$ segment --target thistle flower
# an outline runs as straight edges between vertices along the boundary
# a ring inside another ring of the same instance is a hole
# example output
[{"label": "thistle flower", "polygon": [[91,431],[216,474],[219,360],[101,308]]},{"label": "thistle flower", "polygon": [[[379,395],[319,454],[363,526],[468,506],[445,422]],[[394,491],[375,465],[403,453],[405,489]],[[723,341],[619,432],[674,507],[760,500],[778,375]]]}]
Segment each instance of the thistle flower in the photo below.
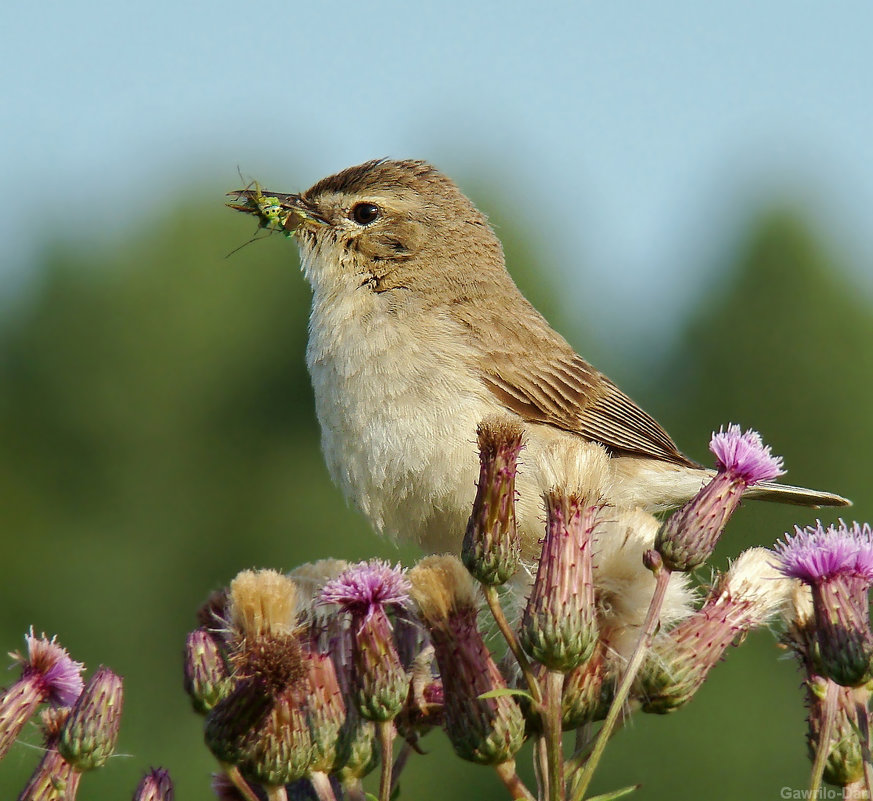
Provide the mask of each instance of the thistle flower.
[{"label": "thistle flower", "polygon": [[108,668],[101,666],[92,676],[73,706],[60,734],[57,747],[60,754],[80,772],[101,767],[113,753],[117,742],[122,709],[123,697],[122,678]]},{"label": "thistle flower", "polygon": [[476,597],[472,578],[456,557],[446,555],[423,558],[410,573],[411,593],[433,642],[444,691],[444,726],[455,751],[461,758],[481,764],[500,764],[512,759],[524,741],[524,723],[521,711],[513,699],[505,696],[482,698],[483,694],[506,688],[506,683],[494,662],[477,627]]},{"label": "thistle flower", "polygon": [[62,801],[75,798],[81,777],[81,773],[62,757],[56,748],[60,732],[69,714],[69,707],[48,707],[40,714],[43,733],[43,753],[40,761],[23,790],[18,797],[18,801]]},{"label": "thistle flower", "polygon": [[290,578],[274,570],[242,571],[232,581],[228,593],[227,616],[228,629],[224,632],[227,640],[228,659],[235,680],[253,679],[263,692],[277,696],[290,686],[301,680],[305,674],[300,637],[300,628],[297,624],[297,587]]},{"label": "thistle flower", "polygon": [[590,656],[598,639],[593,580],[593,537],[601,507],[577,494],[554,490],[545,497],[548,522],[533,589],[523,615],[519,637],[522,645],[532,657],[550,669],[567,672],[584,663]]},{"label": "thistle flower", "polygon": [[873,679],[873,635],[870,630],[868,593],[873,580],[873,534],[869,525],[854,524],[850,527],[843,522],[825,529],[819,520],[816,525],[802,529],[796,526],[794,535],[787,535],[776,546],[779,570],[785,575],[800,579],[811,588],[815,621],[815,663],[820,672],[840,685],[858,687]]},{"label": "thistle flower", "polygon": [[297,591],[294,582],[276,571],[243,571],[231,582],[228,606],[228,650],[235,683],[233,690],[214,705],[206,718],[205,731],[207,746],[220,761],[238,766],[243,774],[261,783],[278,786],[303,776],[311,760],[312,750],[305,712],[306,668],[297,625]]},{"label": "thistle flower", "polygon": [[184,661],[184,686],[191,699],[195,711],[205,715],[224,697],[232,690],[233,684],[223,653],[217,642],[209,632],[203,629],[198,629],[187,634]]},{"label": "thistle flower", "polygon": [[717,474],[700,491],[696,496],[668,519],[658,534],[655,546],[664,559],[666,567],[671,570],[688,571],[700,565],[709,558],[726,524],[740,503],[742,495],[747,488],[763,481],[771,480],[784,473],[781,458],[772,456],[769,446],[764,446],[759,434],[752,430],[742,433],[738,425],[729,425],[726,432],[723,428],[712,436],[710,447],[717,460]]},{"label": "thistle flower", "polygon": [[76,700],[83,687],[81,676],[83,665],[71,659],[65,649],[58,644],[54,638],[48,640],[44,635],[36,637],[32,628],[25,638],[27,649],[26,655],[10,654],[21,666],[21,675],[18,681],[0,694],[0,760],[6,754],[25,724],[32,716],[41,703],[47,702],[56,707],[69,706]]},{"label": "thistle flower", "polygon": [[390,621],[387,614],[388,608],[401,608],[408,603],[409,583],[400,567],[393,568],[377,559],[353,566],[323,587],[320,596],[320,604],[336,604],[343,610],[351,614],[353,634],[352,643],[356,699],[360,713],[366,718],[377,721],[391,720],[399,713],[408,694],[409,678],[399,660],[393,640]]},{"label": "thistle flower", "polygon": [[165,769],[157,768],[148,771],[139,784],[134,795],[133,801],[174,801],[174,787],[169,773]]},{"label": "thistle flower", "polygon": [[520,544],[515,511],[515,481],[518,457],[521,450],[523,429],[519,423],[508,417],[493,417],[482,421],[477,431],[480,465],[480,471],[476,496],[467,526],[462,548],[462,559],[466,567],[477,580],[490,585],[504,584],[517,570],[520,557]]},{"label": "thistle flower", "polygon": [[672,630],[656,637],[637,678],[635,693],[642,701],[642,707],[645,712],[668,713],[688,702],[704,681],[712,667],[719,661],[727,648],[740,635],[765,623],[780,612],[790,598],[794,583],[783,577],[772,565],[773,553],[763,548],[753,548],[742,553],[734,562],[727,573],[720,577],[700,610],[685,620]]}]

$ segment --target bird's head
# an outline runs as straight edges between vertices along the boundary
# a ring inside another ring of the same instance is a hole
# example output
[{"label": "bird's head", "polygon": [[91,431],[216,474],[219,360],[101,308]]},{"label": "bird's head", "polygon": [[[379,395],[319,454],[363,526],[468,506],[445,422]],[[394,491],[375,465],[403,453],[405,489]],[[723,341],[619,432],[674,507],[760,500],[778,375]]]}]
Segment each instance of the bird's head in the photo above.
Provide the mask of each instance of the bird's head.
[{"label": "bird's head", "polygon": [[413,160],[375,160],[347,169],[323,179],[301,194],[262,193],[281,207],[281,226],[298,239],[304,272],[316,291],[336,289],[340,286],[367,286],[376,291],[396,289],[424,290],[477,273],[503,267],[502,248],[484,216],[450,179],[426,162]]}]

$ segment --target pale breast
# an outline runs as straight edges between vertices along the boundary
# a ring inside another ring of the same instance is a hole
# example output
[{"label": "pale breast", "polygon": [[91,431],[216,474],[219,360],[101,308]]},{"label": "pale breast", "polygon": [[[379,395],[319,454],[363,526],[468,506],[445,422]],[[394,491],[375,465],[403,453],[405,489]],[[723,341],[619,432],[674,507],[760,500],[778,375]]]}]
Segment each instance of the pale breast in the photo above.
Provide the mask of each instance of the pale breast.
[{"label": "pale breast", "polygon": [[448,330],[451,323],[435,316],[426,320],[362,287],[341,297],[314,298],[307,352],[326,462],[335,482],[381,533],[435,545],[434,539],[455,543],[461,536],[474,494],[478,465],[475,440],[476,426],[494,405],[479,381],[462,369],[462,355],[457,352],[461,338]]}]

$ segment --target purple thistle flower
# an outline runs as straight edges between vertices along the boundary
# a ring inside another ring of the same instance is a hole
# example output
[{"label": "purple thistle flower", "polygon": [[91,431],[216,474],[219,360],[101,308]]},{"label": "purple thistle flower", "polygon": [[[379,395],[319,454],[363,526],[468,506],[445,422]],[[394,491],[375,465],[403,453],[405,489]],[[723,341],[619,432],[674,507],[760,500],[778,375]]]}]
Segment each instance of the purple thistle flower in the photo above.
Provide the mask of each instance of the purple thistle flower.
[{"label": "purple thistle flower", "polygon": [[55,638],[49,640],[44,636],[36,637],[32,628],[25,638],[27,645],[27,655],[11,654],[22,667],[20,679],[0,694],[0,759],[5,755],[25,724],[29,720],[41,703],[47,701],[54,706],[70,706],[82,691],[83,683],[81,678],[82,664],[71,659],[65,649],[55,642]]},{"label": "purple thistle flower", "polygon": [[351,566],[339,576],[325,584],[319,596],[318,604],[336,604],[352,616],[352,660],[356,702],[361,715],[367,719],[380,721],[391,720],[399,713],[407,696],[410,679],[401,665],[394,641],[386,607],[405,607],[409,602],[409,582],[400,566],[392,568],[387,562],[372,560]]},{"label": "purple thistle flower", "polygon": [[769,446],[764,446],[758,433],[752,430],[742,433],[740,427],[732,424],[711,436],[710,448],[717,458],[718,473],[701,489],[699,493],[668,519],[658,534],[655,546],[668,569],[686,571],[697,567],[709,558],[728,521],[739,505],[743,494],[749,486],[775,478],[783,473],[781,458],[772,456]]},{"label": "purple thistle flower", "polygon": [[84,687],[81,675],[84,668],[83,663],[72,660],[66,650],[56,642],[56,636],[49,640],[43,635],[37,638],[32,627],[25,637],[28,652],[27,657],[15,656],[23,665],[22,677],[38,677],[46,701],[55,706],[72,706]]},{"label": "purple thistle flower", "polygon": [[736,477],[742,479],[747,486],[773,479],[784,474],[782,458],[771,455],[770,447],[764,445],[759,434],[751,429],[743,433],[737,424],[729,424],[726,431],[722,427],[718,433],[713,433],[709,448],[716,457],[719,471],[730,473]]},{"label": "purple thistle flower", "polygon": [[353,615],[356,619],[361,618],[361,624],[366,623],[378,607],[395,606],[404,607],[408,605],[410,584],[402,568],[398,565],[392,568],[388,562],[375,559],[351,566],[336,578],[329,581],[324,585],[319,596],[318,604],[336,604]]},{"label": "purple thistle flower", "polygon": [[869,525],[854,523],[849,527],[841,520],[837,526],[830,525],[826,530],[819,521],[816,526],[803,529],[796,527],[794,536],[787,534],[775,547],[778,570],[787,576],[799,579],[809,586],[812,593],[814,617],[814,667],[826,677],[843,686],[858,687],[873,678],[873,634],[870,630],[868,593],[873,580],[873,534]]},{"label": "purple thistle flower", "polygon": [[803,528],[796,526],[794,536],[786,534],[784,541],[778,541],[775,546],[779,561],[777,567],[785,575],[811,584],[828,579],[840,574],[856,575],[873,583],[873,532],[869,524],[853,523],[850,528],[840,519],[839,526],[829,525],[826,530],[819,520],[816,525]]}]

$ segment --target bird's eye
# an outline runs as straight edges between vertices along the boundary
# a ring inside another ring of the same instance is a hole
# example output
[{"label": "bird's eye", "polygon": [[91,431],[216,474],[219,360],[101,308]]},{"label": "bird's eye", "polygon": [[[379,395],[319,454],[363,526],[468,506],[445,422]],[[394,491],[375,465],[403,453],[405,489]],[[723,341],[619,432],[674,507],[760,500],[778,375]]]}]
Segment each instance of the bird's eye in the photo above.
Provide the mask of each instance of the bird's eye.
[{"label": "bird's eye", "polygon": [[380,211],[379,207],[371,203],[366,202],[362,202],[354,205],[351,211],[350,217],[357,223],[361,225],[368,225],[375,221],[380,216]]}]

